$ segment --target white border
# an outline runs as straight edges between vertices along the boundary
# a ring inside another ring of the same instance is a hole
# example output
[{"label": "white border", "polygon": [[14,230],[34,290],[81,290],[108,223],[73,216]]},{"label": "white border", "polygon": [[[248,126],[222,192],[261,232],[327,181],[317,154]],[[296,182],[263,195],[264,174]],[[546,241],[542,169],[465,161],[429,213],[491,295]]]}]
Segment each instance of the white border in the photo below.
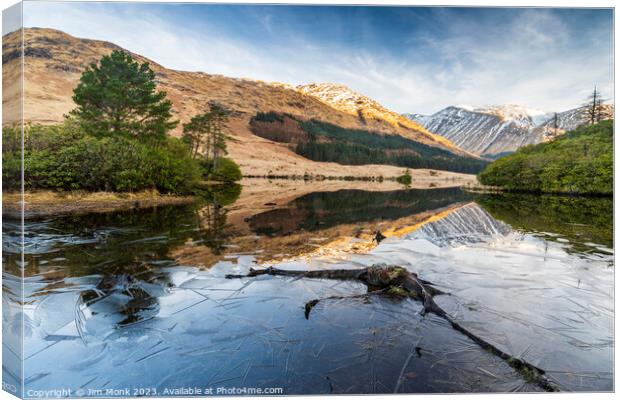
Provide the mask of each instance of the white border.
[{"label": "white border", "polygon": [[[432,0],[415,1],[409,0],[368,1],[360,0],[318,0],[310,1],[290,0],[286,1],[278,0],[262,1],[258,0],[226,1],[210,1],[188,0],[183,1],[145,0],[133,0],[133,2],[170,3],[233,3],[256,4],[295,4],[352,5],[437,6],[500,7],[549,7],[572,8],[584,7],[589,8],[614,8],[614,55],[616,54],[619,35],[615,17],[615,8],[616,2],[612,0],[592,0],[588,1],[570,0],[540,0],[536,1],[492,0],[477,0],[473,1],[459,0],[442,1]],[[602,399],[615,398],[614,393],[571,393],[549,394],[487,394],[477,393],[473,394],[412,395],[382,395],[372,396],[376,399],[395,399],[407,397],[423,400],[441,397],[457,397],[461,399],[471,399],[482,398],[491,400],[500,399],[530,399],[539,396],[550,396],[556,399]],[[620,166],[614,163],[614,185],[618,188]],[[324,398],[353,399],[360,399],[367,396],[342,396],[323,396]],[[2,10],[18,2],[13,0],[0,0]],[[616,212],[615,195],[614,197],[614,227],[618,226],[620,218]],[[0,390],[0,400],[16,398],[6,392]],[[617,366],[614,362],[614,385],[616,385],[620,376]],[[262,399],[266,397],[228,397],[232,399]],[[618,319],[614,318],[614,339],[618,328]],[[299,399],[312,399],[318,396],[294,396]],[[618,236],[618,230],[614,228],[614,249]],[[614,360],[618,360],[618,346],[614,348]],[[614,155],[617,154],[619,143],[615,140],[614,147]],[[615,295],[614,311],[618,310],[618,299]],[[615,274],[615,281],[614,292],[617,286],[619,275]],[[614,79],[618,71],[618,64],[614,65]],[[617,99],[617,89],[614,84],[614,99]],[[64,0],[67,1],[84,2],[84,0]],[[156,399],[166,399],[161,396]],[[108,1],[112,2],[123,2],[121,1]],[[2,93],[0,87],[0,98]],[[2,115],[0,110],[0,121]]]}]

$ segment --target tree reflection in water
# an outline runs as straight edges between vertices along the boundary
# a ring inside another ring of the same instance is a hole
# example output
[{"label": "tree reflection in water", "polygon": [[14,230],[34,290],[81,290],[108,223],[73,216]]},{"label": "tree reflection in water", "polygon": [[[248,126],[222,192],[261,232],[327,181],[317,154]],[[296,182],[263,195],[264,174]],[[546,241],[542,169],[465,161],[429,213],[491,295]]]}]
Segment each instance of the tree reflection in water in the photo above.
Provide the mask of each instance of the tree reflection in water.
[{"label": "tree reflection in water", "polygon": [[224,207],[233,203],[237,200],[241,192],[241,185],[235,184],[227,185],[214,186],[205,192],[201,194],[203,198],[203,204],[197,211],[199,239],[198,240],[211,249],[214,255],[221,255],[226,243],[227,214],[228,212]]},{"label": "tree reflection in water", "polygon": [[199,222],[200,231],[199,235],[203,244],[204,244],[211,249],[214,255],[221,255],[225,242],[226,216],[227,212],[218,202],[214,200],[197,211]]},{"label": "tree reflection in water", "polygon": [[[197,229],[178,229],[187,223],[178,213],[172,221],[177,223],[177,230],[168,225],[161,235],[148,238],[130,240],[129,244],[141,243],[140,250],[134,252],[120,251],[127,256],[123,262],[108,266],[103,271],[101,279],[94,289],[83,291],[80,297],[79,319],[83,329],[86,325],[87,319],[101,319],[101,321],[112,321],[118,326],[128,325],[149,319],[158,314],[159,308],[158,298],[163,295],[173,286],[168,273],[160,268],[162,262],[167,265],[166,260],[169,244],[190,238],[208,246],[214,254],[220,255],[225,247],[226,239],[226,210],[224,206],[232,203],[239,197],[241,185],[213,186],[201,192],[196,212],[189,213],[194,219]],[[147,255],[157,255],[156,259],[146,260],[136,259]],[[159,253],[158,238],[166,245]]]}]

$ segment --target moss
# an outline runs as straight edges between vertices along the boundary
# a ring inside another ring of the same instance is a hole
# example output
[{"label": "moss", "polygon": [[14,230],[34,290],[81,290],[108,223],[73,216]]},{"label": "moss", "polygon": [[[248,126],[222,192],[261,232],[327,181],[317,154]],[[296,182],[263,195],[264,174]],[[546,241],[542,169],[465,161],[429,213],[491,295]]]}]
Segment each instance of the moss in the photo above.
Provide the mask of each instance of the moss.
[{"label": "moss", "polygon": [[400,286],[390,286],[386,293],[391,296],[396,297],[402,297],[417,298],[417,294],[415,292],[411,292],[404,288]]},{"label": "moss", "polygon": [[401,267],[393,267],[389,269],[389,277],[391,281],[400,280],[405,279],[408,275],[408,271],[405,269]]},{"label": "moss", "polygon": [[527,382],[535,382],[539,379],[539,375],[536,371],[525,366],[523,366],[519,371],[519,372]]},{"label": "moss", "polygon": [[388,295],[398,297],[407,297],[409,294],[409,292],[399,286],[392,286],[388,289],[387,293]]},{"label": "moss", "polygon": [[509,356],[506,360],[507,364],[516,370],[526,381],[531,382],[535,382],[539,380],[540,374],[534,369],[528,366],[520,360]]}]

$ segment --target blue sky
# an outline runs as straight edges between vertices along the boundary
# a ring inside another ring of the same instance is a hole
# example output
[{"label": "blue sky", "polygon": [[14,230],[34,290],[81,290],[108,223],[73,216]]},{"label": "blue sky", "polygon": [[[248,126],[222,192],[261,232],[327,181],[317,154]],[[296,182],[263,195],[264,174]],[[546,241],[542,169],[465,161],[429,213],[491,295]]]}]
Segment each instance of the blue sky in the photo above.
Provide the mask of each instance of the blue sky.
[{"label": "blue sky", "polygon": [[24,2],[24,25],[59,29],[75,36],[110,41],[171,68],[289,83],[330,82],[343,83],[399,112],[431,113],[449,105],[519,104],[548,111],[564,110],[580,105],[596,83],[608,99],[613,95],[613,12],[609,9],[566,9],[464,8],[257,6],[137,3],[78,3]]}]

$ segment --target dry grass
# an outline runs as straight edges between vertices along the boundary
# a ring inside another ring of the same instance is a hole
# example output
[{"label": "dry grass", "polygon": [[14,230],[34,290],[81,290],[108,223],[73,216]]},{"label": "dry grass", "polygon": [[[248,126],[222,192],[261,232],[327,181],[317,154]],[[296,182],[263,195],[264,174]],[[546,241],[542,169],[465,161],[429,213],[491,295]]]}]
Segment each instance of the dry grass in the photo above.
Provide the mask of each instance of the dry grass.
[{"label": "dry grass", "polygon": [[[24,203],[24,213],[26,217],[32,217],[73,213],[77,214],[95,212],[103,212],[176,204],[184,204],[193,202],[193,197],[189,196],[164,195],[154,191],[147,191],[132,193],[95,192],[91,193],[79,191],[66,192],[37,191],[33,192],[26,192],[23,197]],[[2,200],[3,215],[20,216],[22,196],[18,191],[10,193],[3,193]]]},{"label": "dry grass", "polygon": [[[365,125],[357,116],[331,106],[312,96],[304,94],[290,87],[249,79],[232,78],[199,72],[188,72],[168,69],[138,54],[131,53],[139,62],[148,62],[155,73],[159,89],[164,90],[172,102],[175,115],[181,122],[187,122],[191,116],[203,111],[208,101],[217,101],[234,111],[246,122],[258,111],[276,111],[294,114],[302,118],[315,118],[347,128],[365,129]],[[24,62],[24,118],[30,121],[47,122],[62,121],[63,115],[75,107],[71,97],[73,88],[77,85],[82,71],[91,63],[97,61],[104,55],[121,48],[111,43],[95,40],[83,40],[53,29],[28,28],[24,30],[24,38],[30,48],[48,51],[51,58],[37,57],[25,57]],[[411,122],[411,126],[403,127],[393,121],[378,117],[373,123],[372,129],[388,134],[399,134],[436,144],[421,127]],[[8,34],[3,40],[5,54],[20,47],[20,34]],[[7,78],[17,75],[21,61],[17,58],[4,64],[3,73]],[[19,102],[19,96],[4,97],[5,108]],[[177,136],[183,132],[179,125],[172,133]]]}]

